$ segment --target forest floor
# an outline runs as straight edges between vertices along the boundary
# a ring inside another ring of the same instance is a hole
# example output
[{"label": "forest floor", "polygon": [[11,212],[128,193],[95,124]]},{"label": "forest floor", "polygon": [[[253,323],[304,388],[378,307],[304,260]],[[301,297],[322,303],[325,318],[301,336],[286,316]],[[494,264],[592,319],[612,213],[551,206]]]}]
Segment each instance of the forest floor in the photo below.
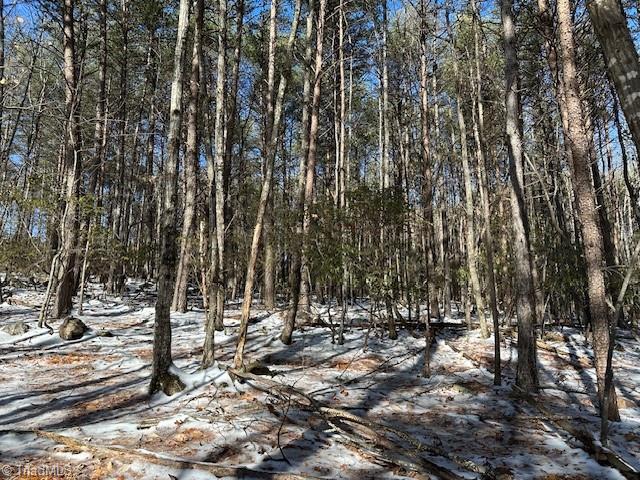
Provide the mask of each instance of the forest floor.
[{"label": "forest floor", "polygon": [[[378,328],[371,331],[364,350],[368,312],[362,307],[351,308],[344,346],[333,343],[330,328],[308,326],[295,333],[293,346],[283,346],[279,340],[283,312],[254,307],[246,355],[270,370],[240,383],[225,367],[232,363],[239,316],[238,304],[230,304],[225,319],[226,331],[215,334],[217,366],[205,371],[198,370],[202,350],[204,311],[196,309],[185,314],[172,314],[174,362],[188,389],[170,398],[162,394],[146,395],[151,369],[154,312],[151,298],[146,301],[133,294],[121,298],[103,297],[87,300],[81,319],[92,329],[80,341],[66,342],[36,326],[42,292],[14,291],[11,304],[0,304],[0,326],[22,320],[32,328],[26,334],[13,337],[0,332],[0,478],[201,479],[223,476],[250,478],[429,478],[427,466],[439,465],[446,478],[482,478],[459,461],[461,457],[494,472],[494,478],[535,479],[624,479],[619,469],[599,463],[560,424],[567,421],[597,438],[599,423],[594,404],[595,378],[591,353],[578,329],[554,329],[539,346],[540,382],[545,387],[533,402],[513,392],[516,360],[515,339],[506,336],[502,345],[503,386],[492,385],[493,338],[482,340],[477,332],[453,327],[440,330],[431,349],[431,378],[421,377],[425,342],[423,333],[402,331],[398,340],[390,340]],[[640,343],[632,338],[620,338],[614,359],[622,421],[611,426],[611,448],[634,469],[640,469]],[[327,416],[302,405],[301,396],[276,384],[288,384],[317,402],[370,423],[381,437],[362,443],[363,429],[345,427],[349,420],[327,421]],[[326,307],[315,307],[327,323]],[[409,454],[391,454],[397,446]]]}]

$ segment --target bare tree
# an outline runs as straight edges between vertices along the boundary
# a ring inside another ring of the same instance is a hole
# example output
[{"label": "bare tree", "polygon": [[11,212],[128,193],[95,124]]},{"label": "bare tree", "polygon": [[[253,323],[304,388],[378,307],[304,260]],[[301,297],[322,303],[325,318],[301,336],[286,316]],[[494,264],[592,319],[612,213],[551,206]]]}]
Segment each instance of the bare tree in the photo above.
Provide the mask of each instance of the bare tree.
[{"label": "bare tree", "polygon": [[215,140],[215,156],[209,159],[208,171],[209,177],[209,198],[211,258],[208,308],[202,364],[205,368],[212,365],[214,361],[214,339],[215,331],[223,329],[224,304],[225,300],[224,275],[225,255],[225,196],[224,191],[225,153],[224,149],[226,144],[224,127],[226,67],[227,13],[227,0],[220,0],[218,14],[219,25],[218,36],[217,78],[216,83]]},{"label": "bare tree", "polygon": [[270,29],[268,62],[267,89],[272,91],[267,93],[267,115],[266,124],[268,141],[265,146],[265,158],[266,164],[251,245],[251,250],[246,274],[239,335],[234,360],[235,368],[241,368],[244,362],[243,358],[246,341],[252,298],[258,252],[266,210],[271,189],[275,159],[283,110],[283,101],[291,71],[291,57],[297,33],[301,7],[301,0],[296,0],[289,36],[285,47],[284,58],[287,63],[280,75],[277,93],[274,100],[275,84],[275,68],[277,16],[277,0],[272,0],[270,14]]},{"label": "bare tree", "polygon": [[[56,277],[57,285],[54,308],[52,313],[53,317],[59,318],[67,314],[71,310],[74,291],[74,271],[77,254],[76,250],[79,232],[78,202],[81,167],[80,135],[78,114],[78,69],[75,44],[74,0],[65,0],[62,4],[63,28],[64,77],[65,81],[65,108],[66,116],[64,142],[62,147],[63,169],[63,182],[62,186],[65,197],[64,213],[60,225],[60,249],[54,257],[52,262],[49,288],[52,289],[52,280]],[[40,325],[44,322],[48,300],[44,304],[40,319]]]},{"label": "bare tree", "polygon": [[518,91],[519,73],[516,38],[516,28],[511,0],[501,0],[501,13],[505,59],[505,97],[507,146],[509,159],[509,173],[511,185],[510,198],[513,224],[512,229],[514,237],[513,246],[515,265],[516,310],[518,322],[518,348],[517,385],[526,392],[536,391],[538,386],[535,331],[536,315],[528,226],[528,220],[524,192],[522,137],[519,118],[520,114],[520,100]]},{"label": "bare tree", "polygon": [[198,135],[200,100],[200,66],[202,55],[202,27],[204,12],[203,0],[196,0],[194,13],[193,46],[190,80],[187,128],[186,150],[184,170],[185,180],[185,204],[183,216],[182,232],[180,242],[180,253],[172,304],[172,310],[180,312],[185,312],[187,308],[187,291],[193,243],[192,238],[195,229],[194,222],[196,213],[197,179],[199,167],[199,140]]},{"label": "bare tree", "polygon": [[175,280],[174,276],[177,259],[177,232],[176,219],[177,185],[182,119],[182,102],[184,67],[186,52],[186,39],[189,22],[191,0],[180,0],[177,35],[174,56],[173,77],[172,81],[168,141],[168,152],[162,175],[162,188],[159,262],[158,269],[157,301],[155,308],[155,318],[153,360],[153,370],[149,388],[150,394],[161,390],[169,396],[183,389],[184,385],[177,375],[169,371],[172,364],[171,344],[172,340],[170,317],[170,308]]},{"label": "bare tree", "polygon": [[576,199],[576,212],[580,222],[587,273],[588,300],[593,327],[594,351],[601,410],[607,402],[608,415],[611,420],[619,420],[615,389],[611,389],[606,397],[604,388],[607,358],[610,341],[610,330],[611,316],[607,305],[603,253],[603,243],[590,167],[590,144],[585,125],[577,72],[571,6],[569,0],[559,0],[557,6],[559,59],[561,67],[567,118],[567,139],[571,147],[573,168],[571,170]]},{"label": "bare tree", "polygon": [[[303,153],[306,153],[304,188],[299,183],[298,209],[302,204],[302,211],[298,211],[298,215],[302,215],[302,229],[298,227],[297,231],[298,235],[302,231],[301,247],[302,251],[301,255],[297,256],[294,250],[291,278],[291,301],[281,336],[281,341],[287,345],[291,344],[294,329],[299,305],[302,277],[301,279],[302,260],[308,247],[308,236],[311,218],[310,210],[313,194],[318,143],[319,114],[323,60],[322,56],[324,40],[325,19],[327,0],[320,0],[317,16],[315,57],[313,72],[313,90],[311,99],[310,118],[307,149],[305,149],[305,139],[303,135]],[[307,39],[309,47],[311,40],[310,26],[312,20],[307,18]],[[309,16],[313,15],[313,10],[309,10]],[[306,128],[303,118],[303,129]]]},{"label": "bare tree", "polygon": [[[460,132],[460,157],[462,164],[462,171],[464,183],[465,234],[467,259],[467,266],[469,273],[469,278],[476,306],[478,320],[480,325],[481,335],[485,338],[489,338],[489,330],[486,321],[484,309],[484,304],[477,267],[477,258],[476,241],[471,170],[467,141],[467,132],[466,123],[463,111],[461,90],[462,80],[459,70],[459,63],[457,57],[456,46],[454,42],[453,62],[454,76],[456,80],[456,105],[457,121]],[[449,35],[451,36],[449,21],[447,13],[447,20]]]}]

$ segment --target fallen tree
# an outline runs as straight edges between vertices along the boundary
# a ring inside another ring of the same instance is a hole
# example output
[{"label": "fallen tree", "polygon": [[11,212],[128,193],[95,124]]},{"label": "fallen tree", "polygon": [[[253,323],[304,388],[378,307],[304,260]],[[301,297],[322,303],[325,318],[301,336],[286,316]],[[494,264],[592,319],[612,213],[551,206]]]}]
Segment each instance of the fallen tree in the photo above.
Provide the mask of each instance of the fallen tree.
[{"label": "fallen tree", "polygon": [[408,433],[387,425],[364,418],[342,409],[331,407],[303,392],[290,386],[250,373],[233,369],[229,369],[232,375],[247,382],[250,386],[284,401],[295,403],[298,407],[318,416],[330,426],[351,445],[367,452],[393,465],[425,475],[436,475],[445,480],[457,480],[465,478],[448,468],[425,457],[424,454],[439,458],[444,463],[451,463],[466,473],[475,473],[479,479],[492,479],[496,478],[490,466],[480,465],[462,457],[446,452],[441,446],[442,442],[436,437],[434,444],[425,444]]}]

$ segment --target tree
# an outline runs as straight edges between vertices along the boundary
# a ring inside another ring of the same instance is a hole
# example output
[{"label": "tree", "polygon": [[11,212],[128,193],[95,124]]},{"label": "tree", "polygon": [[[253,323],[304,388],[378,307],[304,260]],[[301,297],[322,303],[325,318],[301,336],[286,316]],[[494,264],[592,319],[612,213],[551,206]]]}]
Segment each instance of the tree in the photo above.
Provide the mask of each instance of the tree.
[{"label": "tree", "polygon": [[169,396],[183,389],[184,385],[178,376],[170,371],[172,363],[170,309],[175,280],[174,276],[177,259],[177,249],[176,245],[177,233],[176,218],[177,184],[182,120],[182,98],[186,49],[186,37],[189,24],[190,0],[180,0],[176,43],[173,61],[173,78],[171,86],[171,96],[167,158],[162,175],[161,219],[157,295],[155,310],[155,319],[152,375],[149,388],[150,394],[161,390]]},{"label": "tree", "polygon": [[487,266],[487,286],[491,313],[493,322],[494,342],[494,385],[501,385],[501,371],[499,317],[496,288],[493,237],[491,225],[490,193],[488,185],[488,180],[485,138],[484,111],[484,104],[482,84],[480,40],[480,14],[476,0],[472,0],[473,30],[474,60],[474,68],[469,70],[475,72],[471,79],[475,92],[472,111],[473,128],[478,176],[479,178],[478,184],[482,207],[482,216],[484,223],[484,237]]},{"label": "tree", "polygon": [[617,91],[626,120],[634,140],[636,150],[640,148],[640,85],[640,62],[636,48],[629,30],[626,17],[619,0],[588,0],[586,3],[591,21],[603,51],[609,73]]},{"label": "tree", "polygon": [[[313,196],[318,143],[319,114],[323,60],[324,30],[327,0],[320,0],[317,16],[315,56],[313,74],[313,80],[308,86],[305,79],[305,91],[313,85],[311,97],[309,128],[308,135],[303,132],[302,145],[302,153],[306,155],[305,167],[301,169],[299,186],[297,231],[298,238],[294,244],[294,250],[290,281],[291,299],[281,336],[281,341],[286,345],[291,344],[294,329],[299,306],[301,288],[304,281],[302,277],[303,259],[309,255],[304,255],[308,248],[311,215],[310,207]],[[311,33],[312,17],[314,10],[310,9],[307,21],[307,58],[310,59]],[[304,117],[302,128],[306,130],[306,123]],[[304,173],[304,189],[302,185],[303,169]]]},{"label": "tree", "polygon": [[266,162],[256,218],[251,245],[251,249],[246,274],[240,326],[234,362],[235,368],[242,368],[244,363],[243,358],[253,293],[253,288],[259,245],[269,198],[271,194],[274,164],[279,137],[283,102],[291,70],[291,59],[293,48],[297,33],[301,7],[301,0],[296,0],[289,36],[286,44],[284,57],[287,64],[280,75],[277,93],[274,100],[275,86],[275,68],[277,17],[277,0],[272,0],[270,12],[269,43],[266,104],[267,108],[266,129],[264,155]]},{"label": "tree", "polygon": [[601,409],[605,408],[605,401],[610,420],[620,420],[614,388],[605,397],[605,377],[608,351],[610,342],[610,328],[611,316],[607,305],[603,253],[604,249],[591,173],[590,163],[589,140],[584,122],[584,116],[577,75],[571,6],[569,0],[559,0],[557,5],[558,29],[559,62],[562,68],[562,82],[564,89],[564,99],[558,99],[566,103],[567,127],[565,133],[572,152],[572,167],[571,172],[575,191],[577,215],[580,223],[586,267],[589,307],[593,324],[593,338],[598,387]]},{"label": "tree", "polygon": [[225,244],[225,203],[224,188],[225,154],[224,149],[225,143],[224,116],[226,72],[226,64],[227,4],[226,0],[220,0],[218,15],[219,20],[215,124],[215,154],[213,161],[209,160],[209,209],[211,218],[209,232],[211,247],[211,257],[208,310],[202,364],[205,368],[212,365],[214,361],[214,340],[215,330],[222,330],[225,298],[224,280]]},{"label": "tree", "polygon": [[505,59],[505,99],[507,146],[509,160],[510,198],[513,226],[513,246],[515,261],[516,291],[516,308],[518,323],[518,348],[517,385],[526,392],[537,391],[538,384],[535,331],[536,315],[532,271],[532,263],[528,234],[528,219],[524,197],[524,186],[522,140],[520,121],[520,103],[518,91],[518,79],[519,71],[516,38],[516,27],[510,0],[501,0],[501,13]]},{"label": "tree", "polygon": [[[74,0],[65,0],[62,4],[63,30],[64,71],[65,86],[65,110],[66,114],[64,142],[61,148],[63,163],[62,184],[65,201],[63,217],[60,226],[60,249],[52,261],[49,288],[51,290],[53,278],[57,282],[55,302],[52,314],[54,318],[59,318],[69,313],[72,306],[72,298],[74,293],[74,271],[79,230],[78,207],[78,198],[80,190],[81,159],[78,103],[78,68],[76,58],[74,12]],[[41,326],[46,314],[47,298],[44,305],[40,320]]]},{"label": "tree", "polygon": [[[453,63],[454,76],[456,81],[455,98],[457,120],[460,136],[460,155],[464,185],[465,237],[467,264],[470,282],[476,306],[478,320],[479,320],[482,338],[489,338],[489,332],[485,317],[484,304],[477,267],[477,257],[474,212],[474,207],[471,172],[467,139],[467,129],[462,104],[462,78],[459,72],[459,63],[457,57],[456,46],[454,42]],[[447,13],[447,22],[449,26],[448,14]],[[450,27],[448,27],[450,36],[451,36]]]},{"label": "tree", "polygon": [[176,278],[176,283],[172,303],[172,310],[186,313],[187,305],[187,290],[193,244],[191,240],[194,230],[194,222],[196,211],[197,181],[199,160],[199,140],[198,136],[200,100],[200,76],[202,52],[202,32],[204,12],[203,0],[197,0],[194,8],[193,51],[191,65],[187,127],[186,151],[184,172],[185,178],[185,204],[183,218],[179,260]]}]

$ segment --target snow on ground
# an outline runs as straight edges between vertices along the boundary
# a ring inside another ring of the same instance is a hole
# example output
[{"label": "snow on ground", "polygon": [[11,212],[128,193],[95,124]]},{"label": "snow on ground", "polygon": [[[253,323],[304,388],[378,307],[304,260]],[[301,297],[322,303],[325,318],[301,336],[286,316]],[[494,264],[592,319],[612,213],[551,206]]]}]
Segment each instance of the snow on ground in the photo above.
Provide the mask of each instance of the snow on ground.
[{"label": "snow on ground", "polygon": [[[216,478],[205,468],[167,466],[163,459],[246,467],[260,472],[290,472],[318,478],[415,478],[417,473],[390,466],[365,451],[349,444],[318,417],[244,383],[234,382],[225,369],[232,361],[239,318],[238,305],[230,304],[225,320],[226,332],[216,332],[216,366],[203,372],[199,368],[203,337],[204,311],[196,309],[185,314],[172,314],[174,364],[188,388],[175,396],[146,395],[151,368],[154,309],[140,297],[89,299],[80,318],[92,329],[82,340],[68,343],[36,326],[41,293],[14,291],[12,305],[0,304],[0,325],[22,320],[32,328],[17,338],[0,332],[0,463],[14,470],[0,469],[0,478],[15,476],[18,468],[60,465],[66,475],[50,478],[181,479]],[[282,314],[254,307],[246,355],[271,369],[271,380],[289,385],[333,406],[409,433],[427,445],[438,441],[443,450],[482,464],[488,463],[508,479],[621,479],[620,472],[596,463],[577,442],[512,393],[516,359],[515,339],[505,337],[502,350],[504,384],[494,388],[492,380],[493,339],[484,340],[462,328],[442,329],[431,349],[431,378],[419,376],[424,361],[424,336],[403,331],[396,342],[388,339],[379,328],[370,333],[365,351],[366,328],[353,327],[346,332],[344,346],[332,343],[329,328],[306,327],[296,333],[291,347],[279,343]],[[592,401],[595,397],[595,377],[588,349],[580,332],[566,328],[555,333],[539,347],[542,392],[537,399],[556,414],[596,434],[600,425]],[[612,447],[636,468],[640,468],[640,348],[637,341],[622,339],[614,357],[623,422],[611,426]],[[91,446],[121,448],[135,457],[89,453],[34,434],[34,429],[58,433]],[[357,325],[369,319],[366,309],[358,307],[350,311],[349,321]],[[464,478],[479,478],[472,473],[457,471]],[[430,457],[432,461],[451,467],[442,458]]]}]

